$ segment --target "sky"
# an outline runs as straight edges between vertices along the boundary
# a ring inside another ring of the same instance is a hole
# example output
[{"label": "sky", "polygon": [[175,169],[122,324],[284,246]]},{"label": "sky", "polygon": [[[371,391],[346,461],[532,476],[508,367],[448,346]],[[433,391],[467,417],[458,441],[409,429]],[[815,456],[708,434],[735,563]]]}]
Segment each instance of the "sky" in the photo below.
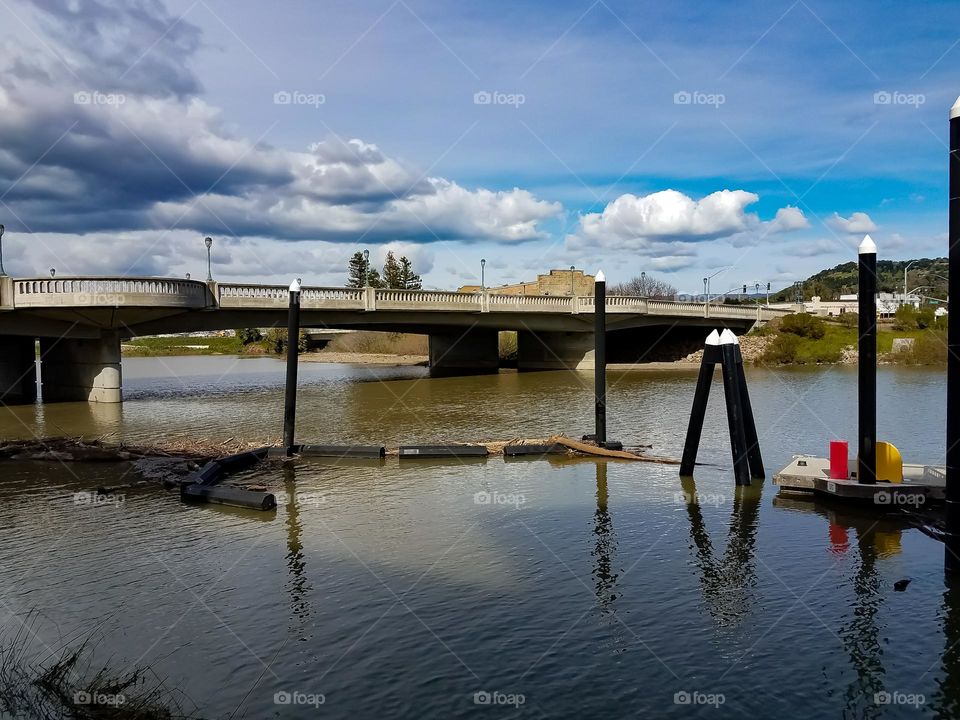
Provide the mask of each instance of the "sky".
[{"label": "sky", "polygon": [[653,273],[685,292],[699,292],[710,274],[712,292],[770,282],[775,289],[855,257],[857,243],[870,232],[883,260],[946,255],[948,111],[960,92],[960,3],[797,0],[725,3],[595,0],[542,2],[378,0],[355,2],[208,0],[0,0],[0,211],[4,267],[12,275],[113,275],[206,276],[205,236],[213,237],[213,275],[217,280],[344,285],[349,255],[366,248],[379,263],[388,250],[410,257],[428,289],[478,283],[482,257],[488,287],[529,279],[552,268],[603,269],[610,283]]}]

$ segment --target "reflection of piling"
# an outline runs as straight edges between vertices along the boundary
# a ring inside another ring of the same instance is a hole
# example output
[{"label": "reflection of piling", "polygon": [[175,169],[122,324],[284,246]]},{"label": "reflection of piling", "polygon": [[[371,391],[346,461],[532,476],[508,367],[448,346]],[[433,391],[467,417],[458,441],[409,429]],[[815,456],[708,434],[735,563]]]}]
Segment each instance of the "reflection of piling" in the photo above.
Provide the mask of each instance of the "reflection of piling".
[{"label": "reflection of piling", "polygon": [[750,469],[748,463],[746,433],[744,425],[744,411],[742,403],[741,377],[737,367],[737,348],[736,339],[732,332],[725,329],[721,335],[722,371],[732,455],[736,485],[750,485]]},{"label": "reflection of piling", "polygon": [[[946,568],[952,571],[960,571],[960,325],[955,317],[951,317],[948,326],[946,454]],[[960,297],[960,97],[950,112],[949,221],[949,296],[950,300]]]},{"label": "reflection of piling", "polygon": [[288,336],[287,341],[287,358],[283,437],[283,444],[288,456],[294,455],[294,442],[296,411],[300,313],[301,284],[298,278],[289,286]]},{"label": "reflection of piling", "polygon": [[603,447],[606,441],[606,329],[605,308],[606,300],[605,277],[602,271],[598,271],[595,279],[594,328],[595,350],[595,441],[598,447]]},{"label": "reflection of piling", "polygon": [[876,480],[876,351],[877,315],[876,311],[877,269],[877,248],[868,234],[859,245],[858,286],[859,334],[858,361],[858,416],[859,440],[857,477],[860,484],[874,484]]}]

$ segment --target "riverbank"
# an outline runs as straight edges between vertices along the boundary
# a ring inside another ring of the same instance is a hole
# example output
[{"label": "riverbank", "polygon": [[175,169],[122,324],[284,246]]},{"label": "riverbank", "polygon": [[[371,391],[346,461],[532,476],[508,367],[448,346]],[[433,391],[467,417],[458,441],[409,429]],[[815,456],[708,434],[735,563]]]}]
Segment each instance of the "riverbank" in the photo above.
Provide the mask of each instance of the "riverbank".
[{"label": "riverbank", "polygon": [[426,366],[430,363],[427,355],[417,355],[353,352],[341,352],[326,350],[317,352],[307,353],[300,356],[302,362],[323,363],[364,364],[377,365],[402,366]]}]

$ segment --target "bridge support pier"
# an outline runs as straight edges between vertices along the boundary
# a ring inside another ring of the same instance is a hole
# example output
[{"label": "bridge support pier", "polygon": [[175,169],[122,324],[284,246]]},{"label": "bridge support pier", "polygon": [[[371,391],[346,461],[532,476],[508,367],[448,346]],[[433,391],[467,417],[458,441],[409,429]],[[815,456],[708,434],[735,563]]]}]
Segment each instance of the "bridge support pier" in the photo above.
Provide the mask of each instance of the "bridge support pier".
[{"label": "bridge support pier", "polygon": [[35,403],[37,396],[36,353],[35,346],[36,342],[33,337],[11,336],[0,336],[0,345],[4,348],[0,356],[0,403],[8,405],[18,405]]},{"label": "bridge support pier", "polygon": [[479,329],[472,329],[465,332],[455,330],[449,333],[429,335],[429,353],[430,375],[435,377],[492,373],[499,372],[499,334],[497,330]]},{"label": "bridge support pier", "polygon": [[79,401],[117,403],[122,402],[122,382],[120,337],[118,332],[104,330],[99,339],[69,339],[41,338],[41,377],[42,399],[44,403]]},{"label": "bridge support pier", "polygon": [[517,364],[518,370],[594,370],[594,332],[546,332],[518,331],[518,351]]}]

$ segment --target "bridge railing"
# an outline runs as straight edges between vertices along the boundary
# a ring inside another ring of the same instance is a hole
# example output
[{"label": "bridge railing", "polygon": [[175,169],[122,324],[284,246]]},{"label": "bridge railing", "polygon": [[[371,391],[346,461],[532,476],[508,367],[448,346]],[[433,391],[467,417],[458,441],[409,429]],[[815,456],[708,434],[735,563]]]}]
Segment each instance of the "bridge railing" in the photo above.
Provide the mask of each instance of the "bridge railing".
[{"label": "bridge railing", "polygon": [[208,306],[209,292],[205,282],[160,278],[117,278],[18,278],[13,281],[13,305],[18,308],[61,306],[100,307],[127,306],[202,308]]}]

